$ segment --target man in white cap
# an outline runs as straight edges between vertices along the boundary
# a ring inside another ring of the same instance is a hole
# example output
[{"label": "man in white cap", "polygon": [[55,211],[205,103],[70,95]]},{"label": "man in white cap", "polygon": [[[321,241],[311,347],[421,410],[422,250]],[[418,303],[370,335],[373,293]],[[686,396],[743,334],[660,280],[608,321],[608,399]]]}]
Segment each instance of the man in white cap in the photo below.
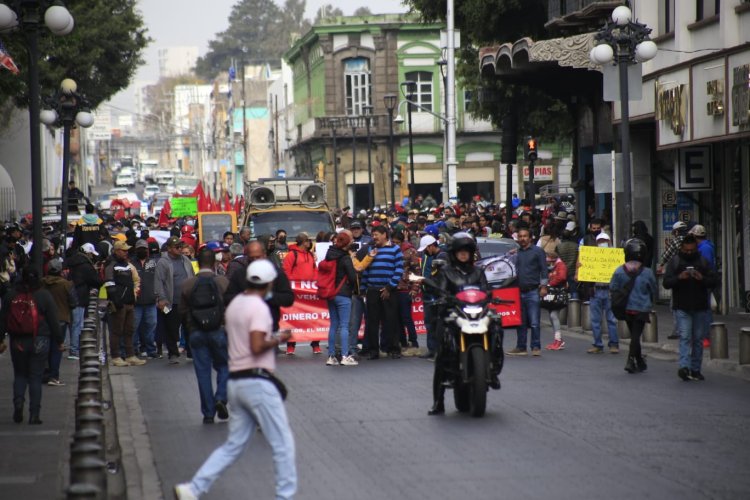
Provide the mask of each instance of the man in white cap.
[{"label": "man in white cap", "polygon": [[[676,221],[672,227],[672,233],[664,251],[659,261],[659,264],[657,268],[657,275],[663,275],[665,271],[665,266],[678,252],[683,240],[687,233],[687,225],[681,221]],[[675,315],[673,309],[673,317],[674,331],[666,338],[671,339],[679,339],[680,335],[677,331],[677,318]]]},{"label": "man in white cap", "polygon": [[295,444],[284,405],[285,389],[275,375],[275,351],[280,344],[289,340],[291,336],[288,332],[280,332],[278,337],[272,336],[273,318],[270,309],[264,300],[278,274],[275,266],[268,259],[257,259],[249,265],[246,272],[246,290],[234,298],[227,308],[225,316],[226,330],[229,341],[229,364],[228,401],[232,409],[227,438],[224,444],[214,451],[195,474],[190,482],[178,484],[174,488],[175,497],[179,500],[193,500],[208,492],[212,485],[227,468],[237,460],[258,427],[273,450],[276,490],[276,499],[292,499],[297,489],[297,477],[295,459]]},{"label": "man in white cap", "polygon": [[[586,351],[591,354],[596,354],[604,352],[602,337],[602,319],[604,318],[607,322],[609,339],[608,342],[609,352],[612,354],[619,354],[619,340],[617,334],[617,321],[612,312],[609,291],[609,283],[597,283],[593,285],[594,290],[589,299],[589,303],[591,323],[593,334],[593,346]],[[611,247],[611,238],[607,233],[601,232],[596,237],[596,246],[607,248]]]},{"label": "man in white cap", "polygon": [[[428,303],[436,298],[430,293],[428,288],[423,287],[422,296],[424,307],[424,322],[427,334],[426,344],[428,351],[420,356],[420,357],[434,361],[437,351],[436,331],[438,324],[437,307]],[[433,262],[436,260],[448,261],[448,256],[441,250],[435,237],[429,234],[424,236],[420,240],[418,250],[420,257],[421,271],[421,275],[427,277],[433,276],[438,270],[433,268]]]}]

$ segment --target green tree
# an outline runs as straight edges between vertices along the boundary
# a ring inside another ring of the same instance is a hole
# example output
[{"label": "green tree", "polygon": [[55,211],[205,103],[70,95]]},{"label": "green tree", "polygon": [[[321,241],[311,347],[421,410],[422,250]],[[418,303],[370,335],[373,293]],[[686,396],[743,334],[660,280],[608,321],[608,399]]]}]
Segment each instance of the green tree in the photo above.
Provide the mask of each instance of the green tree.
[{"label": "green tree", "polygon": [[369,16],[373,15],[371,10],[367,7],[363,6],[356,9],[353,14],[355,16]]},{"label": "green tree", "polygon": [[318,24],[326,20],[345,15],[341,9],[330,4],[325,4],[319,8],[314,19],[313,24],[314,25]]},{"label": "green tree", "polygon": [[[519,116],[518,124],[520,134],[532,134],[550,138],[569,136],[572,125],[572,119],[564,103],[532,87],[505,83],[492,76],[487,77],[480,75],[478,67],[478,47],[516,41],[524,36],[537,40],[550,37],[544,27],[547,16],[547,0],[457,0],[454,16],[456,28],[461,30],[462,48],[457,51],[457,76],[468,90],[474,90],[469,110],[475,116],[490,120],[499,127],[503,118],[510,110],[515,109]],[[413,12],[419,14],[424,22],[444,21],[447,11],[446,0],[405,0]]]},{"label": "green tree", "polygon": [[283,10],[279,8],[273,0],[240,0],[233,7],[228,20],[228,26],[226,30],[217,34],[215,39],[209,42],[209,50],[206,55],[198,59],[195,70],[198,75],[210,80],[220,72],[225,71],[230,67],[232,60],[243,61],[248,64],[255,63],[268,63],[279,67],[282,54],[287,50],[292,36],[308,26],[303,18],[307,0],[286,0]]},{"label": "green tree", "polygon": [[[94,108],[128,86],[139,65],[143,64],[142,53],[149,41],[141,15],[136,8],[136,0],[124,0],[117,2],[106,0],[67,0],[66,5],[75,19],[75,27],[69,35],[58,37],[52,34],[45,28],[40,29],[40,59],[39,64],[41,95],[46,96],[53,92],[64,78],[73,78],[78,84],[79,91],[87,97]],[[17,105],[25,108],[28,104],[27,71],[26,49],[22,33],[16,31],[3,35],[3,40],[22,72],[18,77],[7,72],[0,75],[0,102],[12,98]]]}]

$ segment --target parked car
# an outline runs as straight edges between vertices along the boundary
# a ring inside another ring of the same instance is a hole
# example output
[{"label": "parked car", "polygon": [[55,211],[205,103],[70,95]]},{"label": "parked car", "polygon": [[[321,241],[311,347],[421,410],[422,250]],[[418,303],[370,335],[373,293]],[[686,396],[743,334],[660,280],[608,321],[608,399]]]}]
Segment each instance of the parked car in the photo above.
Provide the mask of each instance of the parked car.
[{"label": "parked car", "polygon": [[492,288],[503,288],[508,286],[516,280],[516,255],[519,245],[513,239],[503,238],[493,238],[479,237],[477,240],[477,248],[481,259],[477,261],[476,265],[484,270],[489,284]]},{"label": "parked car", "polygon": [[136,183],[135,175],[132,173],[119,173],[114,184],[119,187],[121,186],[134,187]]},{"label": "parked car", "polygon": [[148,185],[144,188],[143,195],[144,200],[149,200],[156,194],[161,192],[160,188],[158,185],[152,184],[153,185]]}]

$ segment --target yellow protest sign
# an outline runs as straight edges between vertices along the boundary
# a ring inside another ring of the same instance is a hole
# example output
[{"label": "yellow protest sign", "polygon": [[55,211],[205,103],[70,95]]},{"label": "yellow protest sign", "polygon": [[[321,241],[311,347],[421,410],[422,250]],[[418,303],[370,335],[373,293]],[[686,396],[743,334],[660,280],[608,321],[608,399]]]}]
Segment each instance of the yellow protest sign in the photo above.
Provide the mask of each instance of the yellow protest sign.
[{"label": "yellow protest sign", "polygon": [[581,246],[579,249],[579,255],[578,282],[590,282],[609,283],[610,280],[615,270],[624,263],[624,250],[621,248],[606,248],[590,246]]}]

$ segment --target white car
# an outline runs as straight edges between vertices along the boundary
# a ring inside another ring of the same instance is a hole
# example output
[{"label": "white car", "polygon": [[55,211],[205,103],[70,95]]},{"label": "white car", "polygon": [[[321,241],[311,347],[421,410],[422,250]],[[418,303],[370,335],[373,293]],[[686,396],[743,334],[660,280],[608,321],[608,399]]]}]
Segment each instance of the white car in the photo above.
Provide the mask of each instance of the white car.
[{"label": "white car", "polygon": [[130,173],[122,173],[117,176],[115,183],[117,187],[124,186],[131,187],[135,187],[136,181],[134,174]]},{"label": "white car", "polygon": [[144,188],[143,194],[143,198],[147,200],[151,199],[154,195],[161,192],[160,187],[157,185],[149,185]]}]

